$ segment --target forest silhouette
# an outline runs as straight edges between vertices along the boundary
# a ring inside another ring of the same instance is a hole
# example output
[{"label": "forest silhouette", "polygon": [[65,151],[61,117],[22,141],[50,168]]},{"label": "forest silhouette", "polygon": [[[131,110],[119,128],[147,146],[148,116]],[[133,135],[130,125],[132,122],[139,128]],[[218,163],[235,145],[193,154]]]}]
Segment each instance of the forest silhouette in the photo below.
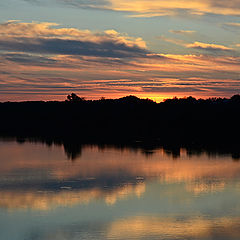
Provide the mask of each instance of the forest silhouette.
[{"label": "forest silhouette", "polygon": [[46,101],[8,102],[0,103],[0,110],[1,114],[0,125],[0,136],[15,137],[20,139],[29,138],[35,138],[44,139],[44,141],[62,141],[66,142],[77,141],[83,143],[132,143],[143,142],[149,144],[165,144],[173,146],[190,145],[209,146],[207,145],[238,147],[240,143],[240,95],[235,95],[230,98],[220,98],[196,99],[192,97],[167,99],[161,103],[157,103],[149,99],[143,99],[133,96],[129,96],[117,99],[86,100],[73,93],[64,101]]}]

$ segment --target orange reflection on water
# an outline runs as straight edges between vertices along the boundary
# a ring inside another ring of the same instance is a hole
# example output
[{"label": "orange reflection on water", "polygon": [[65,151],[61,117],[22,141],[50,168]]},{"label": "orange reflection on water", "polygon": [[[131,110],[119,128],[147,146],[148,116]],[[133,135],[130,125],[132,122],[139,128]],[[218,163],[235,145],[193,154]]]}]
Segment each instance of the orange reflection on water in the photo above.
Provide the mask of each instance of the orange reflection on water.
[{"label": "orange reflection on water", "polygon": [[[165,184],[184,183],[185,191],[189,192],[195,195],[224,191],[228,183],[235,181],[235,184],[239,184],[240,172],[240,163],[232,161],[231,157],[221,156],[211,158],[205,154],[192,156],[188,156],[182,149],[179,159],[175,159],[171,156],[165,153],[162,149],[154,150],[152,155],[143,154],[141,150],[121,149],[110,148],[102,149],[96,146],[86,146],[82,148],[81,155],[73,162],[67,159],[62,147],[56,147],[48,148],[44,145],[27,143],[22,145],[14,143],[0,145],[1,161],[0,172],[4,179],[0,181],[8,181],[17,189],[13,190],[4,188],[1,192],[0,207],[9,208],[29,208],[45,210],[53,208],[55,206],[70,206],[76,204],[85,204],[97,199],[103,199],[106,204],[114,204],[121,199],[125,199],[132,194],[139,197],[143,195],[147,187],[147,183],[153,181],[158,181]],[[71,184],[68,186],[69,190],[64,189],[54,189],[50,192],[44,191],[39,194],[38,189],[22,189],[14,185],[19,179],[25,179],[25,181],[37,181],[39,184],[42,181],[59,181],[74,180],[79,181],[80,186],[82,181],[86,179],[94,179],[95,183],[81,189],[81,187],[71,189]],[[104,189],[105,178],[115,181],[115,185],[108,189]]]},{"label": "orange reflection on water", "polygon": [[9,172],[17,171],[22,169],[27,170],[46,170],[51,174],[51,178],[58,179],[66,179],[75,177],[82,178],[96,178],[103,175],[109,175],[114,176],[119,175],[123,172],[129,175],[136,177],[140,176],[146,178],[156,177],[163,181],[170,182],[189,181],[203,178],[212,177],[223,179],[231,179],[240,175],[240,163],[232,161],[230,156],[228,157],[224,156],[210,157],[205,154],[199,155],[188,156],[182,151],[179,159],[173,159],[171,155],[166,154],[162,149],[155,150],[152,155],[147,156],[140,150],[123,149],[123,150],[112,148],[101,149],[96,146],[92,147],[88,146],[83,147],[81,155],[74,162],[68,161],[61,147],[55,147],[49,148],[43,145],[24,144],[26,145],[10,144],[7,146],[0,147],[1,159],[0,173],[5,174]]},{"label": "orange reflection on water", "polygon": [[142,217],[135,217],[131,218],[114,221],[110,226],[108,230],[108,237],[111,239],[146,239],[157,235],[161,239],[210,239],[214,240],[221,239],[239,239],[240,233],[240,218],[234,217],[236,218],[226,217],[220,218],[206,219],[201,217],[191,218],[180,218]]},{"label": "orange reflection on water", "polygon": [[80,204],[87,204],[94,200],[104,200],[106,204],[110,205],[114,204],[119,200],[127,198],[130,194],[139,197],[145,192],[145,183],[140,183],[136,185],[127,185],[109,190],[107,189],[96,188],[76,190],[71,190],[55,191],[50,191],[38,192],[33,190],[31,191],[13,191],[9,190],[0,192],[0,208],[4,208],[9,210],[20,209],[46,210],[54,209],[54,208],[62,206],[67,206],[69,207]]},{"label": "orange reflection on water", "polygon": [[218,182],[207,182],[201,181],[203,182],[195,182],[187,183],[186,186],[186,190],[190,192],[192,192],[196,195],[203,193],[207,193],[220,192],[224,190],[226,183],[222,181]]},{"label": "orange reflection on water", "polygon": [[155,153],[149,157],[147,157],[139,151],[135,152],[128,150],[121,151],[117,150],[108,150],[101,152],[96,148],[91,149],[85,148],[86,153],[82,154],[81,158],[77,159],[74,165],[68,164],[63,168],[52,165],[52,174],[57,178],[69,178],[74,176],[89,177],[96,177],[104,175],[119,175],[123,172],[131,176],[147,178],[157,178],[161,181],[168,182],[168,183],[185,181],[186,182],[206,178],[231,179],[237,176],[240,176],[240,163],[232,161],[230,157],[218,157],[214,159],[210,159],[207,155],[195,156],[189,157],[185,155],[174,161],[171,155],[170,157],[160,150],[155,151]]}]

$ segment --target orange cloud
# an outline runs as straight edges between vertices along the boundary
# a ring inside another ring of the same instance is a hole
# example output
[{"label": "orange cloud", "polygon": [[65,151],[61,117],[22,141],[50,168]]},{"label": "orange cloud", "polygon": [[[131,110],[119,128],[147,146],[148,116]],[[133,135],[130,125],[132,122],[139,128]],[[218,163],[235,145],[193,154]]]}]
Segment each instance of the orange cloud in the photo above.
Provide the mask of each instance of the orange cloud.
[{"label": "orange cloud", "polygon": [[192,44],[186,44],[186,47],[189,48],[203,49],[205,50],[216,51],[220,50],[221,51],[230,51],[234,49],[221,45],[214,44],[210,44],[199,42],[195,42]]},{"label": "orange cloud", "polygon": [[[232,15],[240,15],[240,6],[238,0],[221,1],[220,4],[218,0],[184,0],[180,1],[174,0],[163,0],[159,1],[149,0],[135,0],[131,1],[125,0],[109,0],[106,4],[102,4],[97,6],[98,8],[114,10],[115,11],[121,11],[137,13],[132,15],[138,16],[138,14],[143,17],[154,16],[171,15],[175,15],[182,11],[186,12],[190,14],[198,15],[209,14]],[[89,1],[86,1],[86,5],[91,8],[87,3]],[[80,7],[85,5],[83,4],[79,4]]]},{"label": "orange cloud", "polygon": [[176,34],[180,34],[187,35],[191,34],[196,33],[196,31],[190,30],[169,30],[169,32]]},{"label": "orange cloud", "polygon": [[[197,49],[202,50],[206,50],[210,52],[212,51],[217,52],[230,51],[234,51],[234,49],[223,45],[216,44],[212,44],[200,42],[197,41],[193,43],[187,43],[184,41],[180,39],[171,38],[167,38],[163,36],[159,36],[158,39],[178,45],[183,46],[187,48]],[[171,30],[169,31],[174,33],[181,34],[190,34],[194,32],[190,31],[191,32],[185,31],[180,31],[182,30],[176,31]]]},{"label": "orange cloud", "polygon": [[[133,94],[142,97],[148,97],[158,100],[172,96],[185,96],[190,94],[198,97],[221,96],[230,96],[239,89],[239,80],[238,82],[240,60],[238,57],[222,56],[188,55],[160,54],[159,55],[151,54],[144,58],[123,60],[110,58],[94,57],[57,56],[53,56],[49,59],[38,59],[32,60],[32,56],[21,56],[13,54],[2,57],[1,69],[4,73],[0,73],[1,95],[3,99],[9,99],[11,93],[17,95],[23,93],[28,93],[24,97],[30,97],[36,99],[35,94],[40,93],[39,98],[48,100],[50,95],[57,94],[53,97],[59,100],[61,95],[63,100],[68,93],[73,91],[88,98],[113,97],[120,97],[129,94]],[[34,96],[28,95],[32,92]],[[9,94],[4,96],[4,93]]]},{"label": "orange cloud", "polygon": [[92,32],[89,30],[81,30],[74,28],[58,28],[59,24],[46,22],[40,22],[24,23],[16,21],[9,21],[4,23],[0,24],[0,39],[6,39],[13,42],[15,38],[18,42],[20,38],[32,38],[37,40],[42,38],[47,39],[56,39],[54,38],[65,40],[80,40],[84,42],[90,42],[99,43],[106,42],[110,41],[119,44],[124,44],[129,47],[146,48],[146,43],[140,38],[136,38],[130,37],[126,34],[121,34],[114,30],[107,30],[103,32]]}]

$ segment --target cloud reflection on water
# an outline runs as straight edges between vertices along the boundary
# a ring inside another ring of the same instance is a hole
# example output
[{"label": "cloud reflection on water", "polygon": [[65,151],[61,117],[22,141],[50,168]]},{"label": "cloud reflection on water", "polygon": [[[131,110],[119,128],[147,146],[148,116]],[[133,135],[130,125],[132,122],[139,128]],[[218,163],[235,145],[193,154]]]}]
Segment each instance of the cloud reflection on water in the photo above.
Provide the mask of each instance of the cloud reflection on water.
[{"label": "cloud reflection on water", "polygon": [[19,209],[48,210],[63,206],[67,206],[69,207],[80,204],[87,204],[92,201],[103,200],[107,205],[111,205],[115,204],[119,200],[124,199],[131,195],[139,197],[144,193],[145,189],[145,183],[140,183],[136,185],[126,185],[121,187],[117,187],[111,190],[107,189],[94,188],[88,189],[75,190],[73,191],[64,189],[61,191],[52,192],[54,191],[37,192],[35,191],[1,191],[0,193],[1,197],[0,202],[0,207],[5,208],[10,210]]},{"label": "cloud reflection on water", "polygon": [[0,146],[1,158],[2,163],[0,169],[0,190],[1,196],[0,203],[0,207],[10,209],[24,209],[47,210],[61,206],[71,206],[81,204],[88,204],[93,201],[102,200],[107,204],[113,205],[120,200],[126,199],[130,196],[142,197],[148,188],[148,183],[159,181],[159,185],[183,184],[183,195],[189,193],[195,196],[203,194],[208,194],[222,192],[230,186],[234,186],[240,182],[240,163],[232,161],[230,157],[224,156],[212,158],[204,154],[190,156],[185,153],[187,152],[181,149],[179,158],[176,160],[162,149],[155,149],[151,155],[142,154],[141,150],[106,148],[106,149],[95,146],[87,146],[83,147],[81,155],[74,162],[68,161],[64,155],[62,147],[56,147],[48,148],[44,145],[27,143],[20,145],[16,143],[10,143],[6,144],[2,143]]},{"label": "cloud reflection on water", "polygon": [[234,239],[239,239],[240,231],[240,227],[239,218],[224,218],[206,219],[200,217],[198,218],[187,218],[183,219],[179,218],[167,218],[145,217],[135,217],[133,218],[118,220],[113,222],[109,229],[108,235],[109,239],[147,239],[156,236],[160,239],[209,239],[213,240]]}]

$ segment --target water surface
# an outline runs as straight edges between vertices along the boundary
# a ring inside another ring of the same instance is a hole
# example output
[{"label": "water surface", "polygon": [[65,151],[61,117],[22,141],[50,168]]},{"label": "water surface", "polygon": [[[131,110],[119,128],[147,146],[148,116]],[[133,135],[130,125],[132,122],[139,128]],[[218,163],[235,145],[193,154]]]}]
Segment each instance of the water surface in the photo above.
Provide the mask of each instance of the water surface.
[{"label": "water surface", "polygon": [[84,145],[79,149],[71,152],[61,145],[55,145],[47,146],[46,144],[25,142],[21,144],[13,141],[0,141],[0,239],[19,240],[33,240],[118,239],[126,240],[141,239],[151,240],[155,239],[222,240],[240,239],[240,162],[235,160],[228,154],[223,155],[202,153],[194,154],[185,149],[181,149],[177,155],[162,148],[146,151],[141,149],[121,148],[110,146],[103,147],[94,145]]}]

